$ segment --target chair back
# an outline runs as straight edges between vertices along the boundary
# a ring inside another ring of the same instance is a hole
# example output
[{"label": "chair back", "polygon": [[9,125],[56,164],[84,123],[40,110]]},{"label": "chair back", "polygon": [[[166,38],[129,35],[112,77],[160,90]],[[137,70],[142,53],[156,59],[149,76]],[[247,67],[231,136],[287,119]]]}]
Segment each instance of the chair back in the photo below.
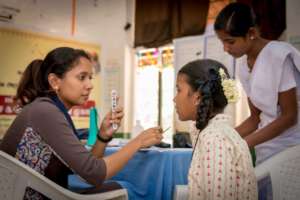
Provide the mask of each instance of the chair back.
[{"label": "chair back", "polygon": [[173,200],[187,200],[188,198],[188,186],[186,185],[175,185],[175,187],[173,193]]},{"label": "chair back", "polygon": [[270,175],[271,180],[273,195],[273,200],[281,200],[285,199],[290,200],[300,200],[300,144],[289,148],[273,156],[267,160],[255,167],[255,173],[258,181]]},{"label": "chair back", "polygon": [[0,200],[22,200],[26,189],[28,187],[40,192],[46,196],[53,200],[75,200],[79,199],[92,200],[112,199],[117,200],[128,200],[127,190],[123,189],[106,192],[98,194],[84,195],[78,194],[68,190],[60,186],[37,172],[18,160],[4,152],[0,150]]}]

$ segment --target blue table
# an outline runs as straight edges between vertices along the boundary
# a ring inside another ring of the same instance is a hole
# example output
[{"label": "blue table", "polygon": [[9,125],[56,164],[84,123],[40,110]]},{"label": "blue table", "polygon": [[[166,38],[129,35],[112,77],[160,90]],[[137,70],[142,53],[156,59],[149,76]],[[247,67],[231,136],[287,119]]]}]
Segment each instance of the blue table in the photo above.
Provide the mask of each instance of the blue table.
[{"label": "blue table", "polygon": [[[120,172],[111,179],[118,182],[124,188],[128,190],[129,199],[154,200],[171,200],[173,192],[174,186],[180,184],[187,184],[187,176],[192,154],[192,149],[155,149],[152,148],[147,150],[137,152],[134,156]],[[69,177],[69,185],[70,189],[84,188],[89,187],[89,185],[81,181],[78,177],[73,175]],[[107,148],[106,155],[111,154],[118,150],[118,148]]]}]

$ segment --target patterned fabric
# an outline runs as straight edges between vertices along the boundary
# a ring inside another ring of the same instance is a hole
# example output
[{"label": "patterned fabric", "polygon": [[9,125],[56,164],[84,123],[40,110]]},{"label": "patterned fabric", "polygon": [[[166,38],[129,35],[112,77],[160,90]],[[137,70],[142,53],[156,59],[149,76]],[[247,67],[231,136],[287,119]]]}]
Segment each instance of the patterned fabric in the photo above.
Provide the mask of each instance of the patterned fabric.
[{"label": "patterned fabric", "polygon": [[50,199],[46,197],[38,192],[37,192],[34,190],[28,187],[27,187],[25,191],[24,197],[23,200],[48,200]]},{"label": "patterned fabric", "polygon": [[[199,131],[192,133],[194,152],[188,177],[189,199],[206,200],[216,200],[220,199],[225,200],[253,200],[257,199],[257,183],[252,165],[250,153],[247,144],[233,128],[229,124],[229,117],[223,114],[219,114],[209,121],[208,125],[204,130],[199,133]],[[198,140],[196,142],[198,134],[200,134]]]},{"label": "patterned fabric", "polygon": [[44,175],[44,171],[47,166],[49,163],[52,153],[50,146],[43,142],[40,136],[34,132],[32,128],[27,128],[19,144],[17,149],[16,158],[18,159],[35,170]]},{"label": "patterned fabric", "polygon": [[[94,156],[87,150],[74,133],[64,114],[53,102],[50,98],[46,97],[36,98],[32,103],[25,106],[17,116],[12,124],[7,131],[0,146],[1,150],[8,153],[57,184],[65,188],[68,188],[68,176],[72,170],[87,181],[89,183],[100,188],[102,185],[106,175],[106,165],[103,159],[99,159]],[[28,199],[37,198],[31,193],[29,192],[25,195],[29,195]]]},{"label": "patterned fabric", "polygon": [[[49,146],[44,142],[42,140],[40,136],[34,132],[32,128],[27,128],[17,148],[16,158],[38,172],[44,175],[44,171],[49,163],[52,153],[52,152]],[[47,198],[38,192],[30,188],[26,188],[25,194],[24,196],[24,200],[38,200],[47,199]]]}]

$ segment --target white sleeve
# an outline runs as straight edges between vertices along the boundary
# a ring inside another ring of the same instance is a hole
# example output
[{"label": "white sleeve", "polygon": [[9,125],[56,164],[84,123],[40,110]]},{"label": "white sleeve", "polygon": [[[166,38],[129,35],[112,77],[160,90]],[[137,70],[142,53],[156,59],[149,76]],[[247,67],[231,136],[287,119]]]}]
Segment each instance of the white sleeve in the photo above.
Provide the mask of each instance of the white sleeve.
[{"label": "white sleeve", "polygon": [[282,74],[279,87],[279,92],[283,92],[288,90],[297,86],[294,73],[295,67],[290,57],[288,56],[287,56],[282,66],[283,68]]}]

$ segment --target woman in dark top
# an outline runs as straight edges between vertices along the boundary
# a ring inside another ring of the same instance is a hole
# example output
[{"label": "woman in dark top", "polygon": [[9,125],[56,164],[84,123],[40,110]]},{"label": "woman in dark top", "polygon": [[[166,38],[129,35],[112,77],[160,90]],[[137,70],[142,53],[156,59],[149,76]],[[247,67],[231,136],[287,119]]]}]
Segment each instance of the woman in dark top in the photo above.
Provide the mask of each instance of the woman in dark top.
[{"label": "woman in dark top", "polygon": [[[160,143],[162,136],[161,130],[159,127],[147,129],[117,152],[109,156],[103,157],[103,155],[106,145],[112,138],[115,131],[112,127],[112,123],[120,124],[123,114],[123,109],[118,107],[114,113],[109,112],[104,118],[97,136],[98,139],[91,151],[88,151],[76,136],[76,131],[73,123],[67,111],[73,106],[83,104],[88,98],[93,87],[91,83],[92,75],[92,64],[88,55],[82,50],[64,47],[51,50],[43,61],[36,61],[31,63],[28,67],[30,72],[25,73],[23,78],[20,83],[16,97],[23,106],[22,110],[18,115],[6,133],[1,144],[0,149],[6,152],[63,187],[67,187],[67,176],[72,172],[77,174],[95,187],[92,192],[98,192],[121,188],[117,183],[103,184],[104,180],[108,179],[117,173],[139,149]],[[46,199],[46,197],[28,187],[23,199]],[[25,76],[30,76],[36,80],[32,80]]]}]

